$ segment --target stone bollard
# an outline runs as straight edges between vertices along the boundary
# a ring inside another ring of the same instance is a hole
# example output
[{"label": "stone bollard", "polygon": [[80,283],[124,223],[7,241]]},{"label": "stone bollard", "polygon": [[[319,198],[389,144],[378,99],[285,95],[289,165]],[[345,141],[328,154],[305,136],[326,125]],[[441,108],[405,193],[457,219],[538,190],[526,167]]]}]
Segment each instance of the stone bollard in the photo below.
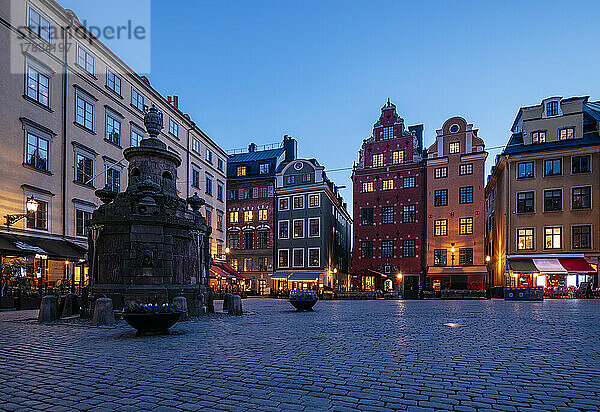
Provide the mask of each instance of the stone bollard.
[{"label": "stone bollard", "polygon": [[58,300],[56,296],[44,296],[41,301],[41,304],[38,317],[38,322],[52,322],[58,320]]},{"label": "stone bollard", "polygon": [[75,315],[79,313],[78,295],[74,294],[67,294],[64,298],[64,304],[61,317],[63,317]]},{"label": "stone bollard", "polygon": [[232,294],[228,293],[226,293],[223,297],[223,312],[228,312],[231,306],[232,296]]},{"label": "stone bollard", "polygon": [[110,325],[114,324],[115,320],[112,301],[110,298],[100,298],[95,300],[95,304],[93,318],[93,325],[97,326]]},{"label": "stone bollard", "polygon": [[212,290],[208,290],[205,295],[205,305],[207,309],[207,313],[214,313],[214,294]]},{"label": "stone bollard", "polygon": [[239,295],[232,295],[231,297],[230,306],[228,310],[228,314],[231,315],[241,315],[243,314],[242,307],[242,303],[241,296]]},{"label": "stone bollard", "polygon": [[189,318],[187,300],[185,297],[179,296],[181,297],[175,297],[173,300],[173,306],[179,310],[183,311],[184,313],[179,317],[179,321],[184,321],[189,320]]}]

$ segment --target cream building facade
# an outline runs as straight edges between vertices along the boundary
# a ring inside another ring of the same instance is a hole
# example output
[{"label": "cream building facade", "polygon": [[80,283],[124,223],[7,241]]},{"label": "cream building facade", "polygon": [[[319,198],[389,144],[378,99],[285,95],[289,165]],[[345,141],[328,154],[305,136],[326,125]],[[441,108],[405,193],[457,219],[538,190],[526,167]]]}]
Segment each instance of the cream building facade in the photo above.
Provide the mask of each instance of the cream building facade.
[{"label": "cream building facade", "polygon": [[[75,14],[51,0],[11,0],[0,4],[0,102],[0,133],[2,145],[0,152],[0,212],[2,216],[9,214],[24,214],[26,200],[33,196],[39,205],[38,211],[7,227],[3,224],[0,234],[9,234],[8,243],[14,243],[20,235],[30,238],[29,246],[34,246],[36,238],[64,241],[69,245],[86,246],[87,230],[85,223],[99,203],[94,191],[107,185],[116,190],[123,190],[127,185],[127,166],[122,154],[123,149],[136,144],[145,136],[143,124],[144,108],[155,106],[164,114],[164,128],[159,138],[184,160],[178,171],[177,188],[182,197],[192,196],[195,192],[207,202],[204,211],[212,227],[211,246],[213,255],[222,255],[225,241],[225,206],[227,154],[184,113],[179,109],[177,96],[166,98],[153,88],[146,77],[140,76],[99,40],[80,37],[85,30]],[[49,284],[62,276],[72,280],[76,265],[69,261],[52,273],[52,262],[41,265]]]}]

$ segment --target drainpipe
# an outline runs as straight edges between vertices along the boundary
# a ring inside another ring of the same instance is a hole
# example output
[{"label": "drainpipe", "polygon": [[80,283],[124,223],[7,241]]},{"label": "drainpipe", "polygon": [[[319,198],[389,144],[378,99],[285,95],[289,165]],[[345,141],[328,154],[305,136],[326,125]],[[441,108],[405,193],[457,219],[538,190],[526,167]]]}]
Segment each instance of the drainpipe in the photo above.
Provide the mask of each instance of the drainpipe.
[{"label": "drainpipe", "polygon": [[66,172],[67,164],[67,105],[68,88],[67,83],[68,79],[67,72],[68,68],[67,55],[68,57],[67,50],[69,29],[71,28],[74,23],[74,18],[70,15],[70,23],[64,28],[63,45],[63,58],[64,62],[63,67],[64,70],[63,75],[63,138],[62,169],[61,178],[62,176],[62,233],[63,237],[66,237],[67,218],[66,215],[67,196],[66,192],[67,186],[67,170]]}]

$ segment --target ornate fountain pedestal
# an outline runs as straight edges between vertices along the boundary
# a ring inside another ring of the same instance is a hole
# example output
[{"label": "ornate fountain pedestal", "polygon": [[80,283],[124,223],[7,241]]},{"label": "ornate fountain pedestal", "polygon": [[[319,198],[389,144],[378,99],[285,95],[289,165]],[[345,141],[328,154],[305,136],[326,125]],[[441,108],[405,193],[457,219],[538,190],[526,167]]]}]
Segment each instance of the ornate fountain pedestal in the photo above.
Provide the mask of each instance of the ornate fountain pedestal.
[{"label": "ornate fountain pedestal", "polygon": [[105,188],[95,192],[103,204],[94,212],[90,223],[89,248],[92,293],[96,296],[105,296],[112,299],[116,310],[133,303],[168,303],[178,296],[183,296],[187,299],[190,316],[202,313],[202,294],[208,290],[208,273],[211,262],[208,247],[208,237],[211,231],[199,211],[204,201],[195,194],[186,201],[178,196],[176,187],[177,169],[181,164],[181,158],[175,153],[168,150],[165,144],[156,138],[162,128],[162,114],[153,107],[145,115],[145,124],[150,137],[142,140],[139,147],[131,147],[124,150],[124,157],[129,162],[128,171],[129,182],[126,191],[118,194]]}]

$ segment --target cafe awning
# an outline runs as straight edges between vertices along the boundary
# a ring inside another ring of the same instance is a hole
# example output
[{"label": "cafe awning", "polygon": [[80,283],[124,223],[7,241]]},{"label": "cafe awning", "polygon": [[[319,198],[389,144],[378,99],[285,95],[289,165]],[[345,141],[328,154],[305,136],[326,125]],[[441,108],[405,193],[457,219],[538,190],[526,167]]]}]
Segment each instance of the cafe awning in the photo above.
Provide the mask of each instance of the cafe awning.
[{"label": "cafe awning", "polygon": [[318,281],[320,274],[321,276],[321,272],[292,272],[288,279],[290,281]]},{"label": "cafe awning", "polygon": [[278,280],[287,280],[288,278],[291,274],[291,272],[276,272],[271,275],[270,276],[271,279]]},{"label": "cafe awning", "polygon": [[517,273],[528,274],[538,273],[543,274],[556,274],[579,273],[594,273],[597,271],[582,257],[551,257],[529,258],[513,258],[509,257],[508,261],[510,269]]},{"label": "cafe awning", "polygon": [[20,235],[9,233],[0,233],[0,252],[4,255],[31,256],[38,255],[45,255],[50,258],[61,259],[69,259],[77,260],[85,258],[86,249],[74,243],[64,239],[54,239]]}]

